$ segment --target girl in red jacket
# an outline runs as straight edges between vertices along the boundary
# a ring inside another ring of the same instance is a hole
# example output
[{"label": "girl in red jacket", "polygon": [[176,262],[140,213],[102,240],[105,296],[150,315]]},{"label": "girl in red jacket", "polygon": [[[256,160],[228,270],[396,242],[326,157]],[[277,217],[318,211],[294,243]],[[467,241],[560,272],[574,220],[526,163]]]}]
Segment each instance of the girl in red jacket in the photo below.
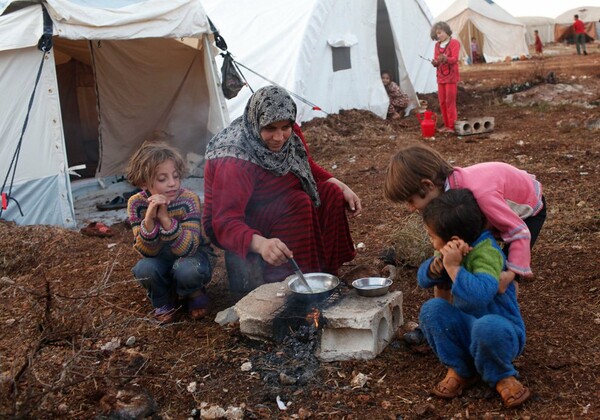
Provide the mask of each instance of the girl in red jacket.
[{"label": "girl in red jacket", "polygon": [[437,68],[438,95],[443,119],[445,126],[438,131],[442,132],[454,132],[454,124],[457,118],[456,100],[457,92],[457,84],[459,80],[459,70],[458,65],[460,46],[459,42],[451,37],[452,31],[446,22],[438,22],[433,25],[430,33],[431,37],[434,41],[438,41],[435,46],[434,55],[432,62],[433,66]]}]

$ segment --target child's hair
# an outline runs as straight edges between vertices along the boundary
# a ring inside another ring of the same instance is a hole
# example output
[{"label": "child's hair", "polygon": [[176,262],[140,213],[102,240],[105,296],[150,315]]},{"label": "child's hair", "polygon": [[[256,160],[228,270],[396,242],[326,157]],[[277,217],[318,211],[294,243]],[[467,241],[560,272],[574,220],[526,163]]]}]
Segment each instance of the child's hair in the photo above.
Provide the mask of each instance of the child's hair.
[{"label": "child's hair", "polygon": [[436,151],[422,144],[415,144],[406,147],[397,152],[392,158],[387,170],[386,180],[384,186],[384,196],[389,200],[395,202],[406,202],[413,194],[419,194],[422,198],[427,194],[422,185],[422,180],[430,180],[441,190],[443,190],[445,181],[454,168]]},{"label": "child's hair", "polygon": [[392,79],[392,75],[390,71],[386,70],[382,70],[380,73],[380,76],[387,75],[388,75],[390,79]]},{"label": "child's hair", "polygon": [[186,163],[177,149],[162,141],[145,141],[142,145],[134,154],[130,159],[126,175],[128,181],[134,186],[140,188],[149,186],[153,182],[157,166],[169,159],[173,161],[180,177],[185,177],[188,171]]},{"label": "child's hair", "polygon": [[467,189],[453,189],[447,191],[430,201],[423,211],[422,215],[425,224],[443,240],[447,242],[451,240],[454,235],[468,243],[473,243],[481,234],[485,227],[486,220],[472,192]]},{"label": "child's hair", "polygon": [[537,34],[538,32],[538,30],[534,30],[534,33]]},{"label": "child's hair", "polygon": [[432,40],[437,41],[437,35],[436,31],[439,29],[446,33],[449,37],[453,33],[450,27],[446,22],[441,21],[436,23],[432,26],[430,33],[430,36]]}]

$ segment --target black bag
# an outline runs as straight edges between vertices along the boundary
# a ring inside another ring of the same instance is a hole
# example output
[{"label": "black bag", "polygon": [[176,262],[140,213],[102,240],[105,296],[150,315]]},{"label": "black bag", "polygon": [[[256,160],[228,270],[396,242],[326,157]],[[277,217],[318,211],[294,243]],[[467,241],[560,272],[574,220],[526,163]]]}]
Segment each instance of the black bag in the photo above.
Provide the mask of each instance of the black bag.
[{"label": "black bag", "polygon": [[222,88],[225,98],[230,99],[235,97],[239,92],[245,84],[235,66],[231,55],[228,51],[227,53],[221,54],[224,58],[223,63],[221,68],[222,78]]}]

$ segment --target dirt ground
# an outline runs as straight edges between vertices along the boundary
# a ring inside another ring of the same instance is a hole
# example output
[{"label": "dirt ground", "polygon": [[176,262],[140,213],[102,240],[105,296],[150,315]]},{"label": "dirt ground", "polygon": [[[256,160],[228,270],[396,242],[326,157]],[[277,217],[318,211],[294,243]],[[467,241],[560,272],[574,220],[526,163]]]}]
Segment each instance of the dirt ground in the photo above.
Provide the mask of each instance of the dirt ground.
[{"label": "dirt ground", "polygon": [[[588,57],[574,55],[574,49],[556,45],[555,54],[539,60],[477,65],[463,70],[458,100],[459,118],[494,116],[496,129],[491,133],[464,137],[445,135],[423,140],[415,116],[388,123],[364,111],[348,111],[309,122],[303,128],[316,161],[353,188],[364,204],[364,214],[350,221],[354,243],[365,243],[366,249],[341,271],[346,275],[360,265],[380,270],[379,253],[397,241],[396,231],[409,219],[406,208],[385,201],[381,191],[387,163],[396,149],[414,140],[428,143],[458,167],[498,159],[534,173],[543,184],[548,206],[548,218],[532,255],[535,277],[521,283],[520,302],[528,333],[525,352],[515,361],[523,381],[534,392],[531,400],[518,409],[504,410],[496,393],[481,383],[450,402],[430,396],[431,387],[445,372],[431,351],[415,351],[396,339],[375,360],[326,363],[309,362],[313,374],[302,381],[273,381],[273,373],[292,376],[296,354],[279,345],[250,341],[233,325],[222,327],[213,321],[216,313],[236,303],[228,292],[222,257],[208,291],[214,304],[209,318],[194,323],[185,317],[166,328],[156,325],[150,317],[151,306],[142,288],[133,281],[130,270],[138,258],[131,247],[132,235],[124,223],[112,226],[118,234],[111,238],[86,237],[75,231],[43,226],[20,227],[0,222],[0,387],[0,418],[127,418],[150,416],[167,419],[198,418],[201,408],[216,416],[226,410],[229,418],[395,418],[410,419],[439,418],[600,418],[600,275],[597,245],[600,241],[600,120],[600,49],[590,44]],[[415,322],[421,305],[431,294],[416,287],[414,266],[403,266],[392,288],[404,292],[404,322]],[[435,94],[423,95],[435,112],[439,111]],[[364,386],[351,384],[359,372],[369,377]],[[241,366],[249,360],[261,370],[242,371]],[[285,411],[278,408],[277,397],[289,405]],[[556,85],[543,81],[553,71]]]}]

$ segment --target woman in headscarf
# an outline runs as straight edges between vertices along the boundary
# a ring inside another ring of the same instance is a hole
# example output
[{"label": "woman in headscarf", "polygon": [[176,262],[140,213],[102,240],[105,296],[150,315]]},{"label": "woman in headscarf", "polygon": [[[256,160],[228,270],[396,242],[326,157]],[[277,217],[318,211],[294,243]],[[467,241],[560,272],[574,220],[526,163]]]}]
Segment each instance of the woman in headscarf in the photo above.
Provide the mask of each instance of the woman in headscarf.
[{"label": "woman in headscarf", "polygon": [[209,142],[206,152],[205,181],[205,200],[203,223],[206,233],[216,245],[247,261],[261,257],[262,282],[280,281],[293,272],[287,260],[293,257],[304,272],[327,272],[335,275],[342,263],[353,260],[355,253],[346,215],[346,209],[355,216],[361,212],[361,202],[352,190],[314,162],[311,158],[299,127],[295,124],[296,105],[286,90],[276,86],[267,86],[256,91],[248,101],[243,115],[235,120]]}]

